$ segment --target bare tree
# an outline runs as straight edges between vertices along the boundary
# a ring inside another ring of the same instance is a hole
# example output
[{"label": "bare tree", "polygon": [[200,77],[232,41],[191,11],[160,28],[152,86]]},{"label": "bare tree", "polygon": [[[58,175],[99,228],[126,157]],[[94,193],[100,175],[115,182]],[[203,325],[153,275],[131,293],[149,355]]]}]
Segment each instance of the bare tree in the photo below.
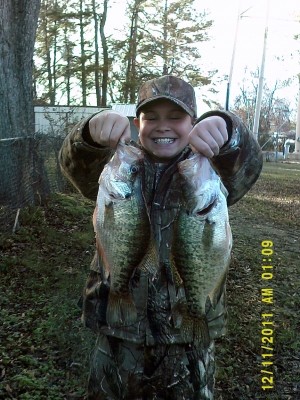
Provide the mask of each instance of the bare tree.
[{"label": "bare tree", "polygon": [[[285,131],[291,130],[291,124],[289,119],[291,114],[290,106],[287,100],[279,98],[277,95],[278,90],[289,85],[289,81],[276,81],[272,87],[264,83],[260,118],[259,123],[259,141],[262,145],[272,130],[275,131],[280,127]],[[241,118],[252,132],[253,127],[253,123],[258,86],[257,81],[258,71],[251,73],[252,80],[246,79],[240,89],[240,93],[235,99],[233,110]]]}]

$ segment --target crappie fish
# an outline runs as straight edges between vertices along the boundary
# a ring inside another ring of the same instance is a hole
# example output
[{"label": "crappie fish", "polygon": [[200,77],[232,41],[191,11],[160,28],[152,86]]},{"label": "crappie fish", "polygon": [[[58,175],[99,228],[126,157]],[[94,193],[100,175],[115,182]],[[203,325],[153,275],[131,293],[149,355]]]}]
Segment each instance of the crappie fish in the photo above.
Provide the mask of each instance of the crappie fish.
[{"label": "crappie fish", "polygon": [[208,340],[208,330],[205,315],[206,303],[208,299],[214,309],[219,299],[221,289],[225,282],[229,264],[232,245],[232,238],[226,200],[227,192],[220,179],[211,166],[207,158],[199,154],[195,154],[178,164],[179,173],[183,179],[182,190],[182,204],[175,223],[172,250],[172,256],[174,264],[183,282],[186,298],[186,304],[179,304],[176,312],[176,305],[174,310],[175,322],[182,327],[183,334],[190,336],[196,341]]},{"label": "crappie fish", "polygon": [[143,154],[141,150],[133,146],[120,143],[112,159],[104,168],[99,179],[99,187],[96,205],[93,218],[93,223],[96,236],[96,244],[106,272],[106,277],[110,279],[110,289],[106,317],[108,325],[114,327],[133,324],[138,316],[130,292],[130,280],[135,270],[145,255],[150,235],[150,225],[141,190],[141,169],[143,161]]}]

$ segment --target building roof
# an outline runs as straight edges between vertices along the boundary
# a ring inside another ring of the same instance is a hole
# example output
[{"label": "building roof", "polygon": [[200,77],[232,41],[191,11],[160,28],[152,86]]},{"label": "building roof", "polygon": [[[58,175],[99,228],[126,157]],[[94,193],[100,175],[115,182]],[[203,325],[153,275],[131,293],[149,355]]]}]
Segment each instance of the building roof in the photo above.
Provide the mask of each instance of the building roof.
[{"label": "building roof", "polygon": [[112,110],[119,112],[124,115],[128,117],[136,117],[136,105],[134,104],[112,104]]}]

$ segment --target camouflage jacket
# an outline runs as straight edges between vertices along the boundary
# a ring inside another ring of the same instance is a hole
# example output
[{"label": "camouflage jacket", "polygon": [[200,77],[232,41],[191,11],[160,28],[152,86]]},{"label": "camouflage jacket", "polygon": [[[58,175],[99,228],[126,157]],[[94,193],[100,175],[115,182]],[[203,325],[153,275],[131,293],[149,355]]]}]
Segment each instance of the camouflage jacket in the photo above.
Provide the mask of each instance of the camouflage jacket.
[{"label": "camouflage jacket", "polygon": [[[83,320],[85,325],[96,331],[100,331],[105,334],[139,343],[150,345],[157,343],[189,343],[193,338],[183,338],[179,329],[174,327],[171,315],[172,305],[185,296],[183,286],[177,291],[164,274],[154,275],[146,265],[151,264],[151,255],[147,254],[132,280],[131,290],[138,312],[138,320],[134,325],[117,329],[113,329],[106,325],[105,318],[107,299],[109,288],[108,283],[102,281],[103,271],[101,260],[96,253],[91,265],[91,271],[84,289],[82,302]],[[219,155],[212,159],[212,165],[220,176],[228,192],[227,202],[229,206],[235,203],[248,191],[258,178],[262,167],[262,154],[258,144],[240,119],[230,112],[215,111],[206,113],[199,118],[197,122],[211,115],[218,115],[226,119],[229,140],[222,148]],[[177,164],[190,154],[191,149],[187,148],[163,170],[159,164],[155,164],[145,157],[145,181],[144,194],[151,219],[151,225],[154,238],[159,249],[159,262],[161,267],[169,261],[169,247],[172,237],[172,222],[176,216],[180,205],[178,200],[180,188],[178,181]],[[98,182],[99,176],[105,164],[110,160],[112,153],[111,149],[101,147],[94,144],[89,137],[88,126],[89,119],[85,119],[78,124],[66,138],[60,152],[60,162],[63,172],[78,190],[86,197],[92,200],[96,200],[98,189]],[[220,289],[218,305],[213,309],[210,304],[205,308],[211,340],[225,334],[226,323],[225,283]],[[164,268],[155,268],[156,271]]]}]

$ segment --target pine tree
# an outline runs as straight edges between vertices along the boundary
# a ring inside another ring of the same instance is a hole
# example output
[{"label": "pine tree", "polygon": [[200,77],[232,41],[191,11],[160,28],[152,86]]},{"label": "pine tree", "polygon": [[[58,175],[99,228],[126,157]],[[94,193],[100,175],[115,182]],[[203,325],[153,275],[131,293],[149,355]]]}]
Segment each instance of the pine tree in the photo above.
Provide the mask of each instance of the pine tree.
[{"label": "pine tree", "polygon": [[39,24],[35,49],[35,87],[44,87],[44,92],[38,101],[54,104],[60,103],[57,94],[59,92],[59,98],[63,98],[65,103],[70,104],[76,102],[76,98],[73,94],[80,86],[82,94],[80,101],[84,106],[87,103],[88,91],[94,83],[91,84],[90,77],[91,73],[94,72],[93,58],[94,50],[92,47],[91,40],[86,39],[87,34],[86,29],[91,23],[92,14],[89,3],[83,0],[72,2],[65,0],[42,0],[41,10],[39,18]]},{"label": "pine tree", "polygon": [[118,54],[118,58],[125,61],[120,69],[116,62],[113,66],[113,76],[111,92],[118,90],[116,97],[119,101],[134,103],[136,99],[136,95],[141,82],[163,74],[173,74],[188,80],[192,85],[197,86],[209,84],[214,71],[207,76],[203,75],[201,67],[201,56],[200,47],[201,43],[209,39],[207,33],[212,23],[204,13],[197,13],[193,6],[194,0],[177,1],[173,0],[132,0],[128,5],[126,14],[128,18],[124,40],[115,42],[112,50],[113,54]]},{"label": "pine tree", "polygon": [[180,76],[189,80],[192,85],[197,86],[210,83],[210,78],[203,75],[201,67],[201,60],[200,43],[208,40],[208,35],[207,33],[213,21],[207,20],[205,13],[198,13],[193,6],[194,0],[164,0],[160,2],[156,0],[147,0],[145,7],[145,17],[148,21],[147,28],[144,32],[143,39],[140,45],[140,49],[139,53],[143,63],[143,68],[154,75],[169,74]]},{"label": "pine tree", "polygon": [[96,104],[101,107],[113,102],[135,102],[138,88],[143,81],[164,74],[174,74],[186,79],[195,86],[208,84],[213,73],[204,76],[201,66],[201,43],[209,39],[207,33],[212,23],[204,13],[197,13],[193,6],[194,0],[128,0],[124,21],[123,38],[120,40],[106,34],[106,21],[113,17],[108,11],[109,1],[81,0],[73,3],[65,0],[56,0],[52,4],[55,9],[50,9],[50,0],[43,1],[36,54],[45,62],[36,65],[37,83],[46,87],[44,99],[57,100],[56,91],[66,92],[68,103],[75,99],[73,87],[81,87],[81,96],[80,103],[85,105],[92,96],[96,96]]}]

